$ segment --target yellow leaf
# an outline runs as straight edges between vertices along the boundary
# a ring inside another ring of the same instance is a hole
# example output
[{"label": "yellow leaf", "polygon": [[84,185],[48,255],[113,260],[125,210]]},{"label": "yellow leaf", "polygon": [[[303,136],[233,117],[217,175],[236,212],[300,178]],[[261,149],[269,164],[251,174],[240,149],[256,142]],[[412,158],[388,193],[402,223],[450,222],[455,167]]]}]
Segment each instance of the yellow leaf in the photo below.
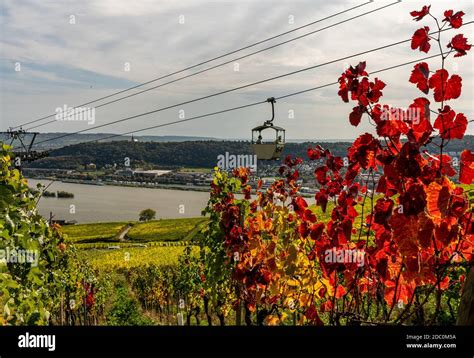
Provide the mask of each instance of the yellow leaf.
[{"label": "yellow leaf", "polygon": [[297,280],[293,279],[291,279],[287,280],[288,287],[289,286],[290,286],[294,287],[299,285],[299,282]]},{"label": "yellow leaf", "polygon": [[280,321],[281,320],[277,317],[279,316],[272,315],[270,315],[266,317],[265,322],[268,325],[272,326],[279,325]]}]

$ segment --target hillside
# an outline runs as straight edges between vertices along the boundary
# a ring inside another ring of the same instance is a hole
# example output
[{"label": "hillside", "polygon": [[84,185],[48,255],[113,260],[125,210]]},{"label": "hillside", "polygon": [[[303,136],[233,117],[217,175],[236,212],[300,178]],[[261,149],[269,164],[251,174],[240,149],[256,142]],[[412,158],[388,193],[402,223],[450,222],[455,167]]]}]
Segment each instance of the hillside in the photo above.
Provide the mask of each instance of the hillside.
[{"label": "hillside", "polygon": [[[105,164],[122,164],[125,157],[129,157],[132,165],[151,164],[163,167],[203,167],[210,168],[216,166],[217,156],[228,152],[232,154],[252,154],[249,141],[204,141],[163,142],[141,142],[119,141],[100,143],[83,143],[52,150],[49,157],[29,164],[30,167],[43,168],[51,168],[74,169],[87,163],[94,163],[102,168]],[[306,152],[308,147],[318,144],[329,149],[336,155],[345,156],[350,143],[346,142],[325,143],[321,142],[306,142],[302,143],[287,143],[282,158],[289,154],[306,158]],[[463,140],[452,140],[446,148],[444,152],[460,152],[465,149],[474,150],[474,136],[465,136]],[[432,145],[428,150],[433,153],[438,153],[437,148]]]}]

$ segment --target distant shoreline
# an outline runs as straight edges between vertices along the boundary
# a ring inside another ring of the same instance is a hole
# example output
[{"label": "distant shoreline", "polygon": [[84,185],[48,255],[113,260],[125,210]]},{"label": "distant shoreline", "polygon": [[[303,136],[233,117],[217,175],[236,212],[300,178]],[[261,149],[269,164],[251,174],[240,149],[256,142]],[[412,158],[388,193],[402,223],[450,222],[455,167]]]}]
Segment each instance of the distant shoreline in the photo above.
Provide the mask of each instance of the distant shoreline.
[{"label": "distant shoreline", "polygon": [[[59,182],[67,184],[78,184],[96,186],[105,186],[128,187],[138,188],[155,189],[176,190],[198,192],[209,192],[210,187],[187,185],[172,184],[170,185],[165,184],[149,185],[141,185],[121,183],[107,182],[95,182],[84,180],[66,180],[66,181],[49,177],[38,177],[32,178],[26,177],[27,180],[46,181],[52,181]],[[314,194],[310,193],[301,193],[301,197],[310,198],[314,197]]]},{"label": "distant shoreline", "polygon": [[140,185],[129,183],[120,183],[105,181],[96,182],[92,181],[84,180],[76,180],[72,179],[68,180],[64,180],[50,177],[26,177],[27,180],[48,181],[52,181],[59,182],[67,184],[78,184],[96,186],[104,186],[131,187],[138,188],[159,189],[180,190],[187,191],[208,192],[210,188],[204,187],[187,185],[171,184],[173,185],[162,184],[152,185],[144,183],[144,185]]}]

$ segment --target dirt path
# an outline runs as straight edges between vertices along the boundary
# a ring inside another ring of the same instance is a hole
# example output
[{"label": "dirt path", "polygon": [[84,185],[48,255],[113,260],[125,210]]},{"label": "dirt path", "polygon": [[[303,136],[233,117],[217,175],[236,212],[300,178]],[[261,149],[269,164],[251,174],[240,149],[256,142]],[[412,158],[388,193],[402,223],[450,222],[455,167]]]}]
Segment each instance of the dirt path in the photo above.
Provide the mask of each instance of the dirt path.
[{"label": "dirt path", "polygon": [[118,240],[124,242],[122,241],[127,241],[126,236],[129,231],[132,227],[132,225],[127,225],[123,228],[122,228],[118,236]]}]

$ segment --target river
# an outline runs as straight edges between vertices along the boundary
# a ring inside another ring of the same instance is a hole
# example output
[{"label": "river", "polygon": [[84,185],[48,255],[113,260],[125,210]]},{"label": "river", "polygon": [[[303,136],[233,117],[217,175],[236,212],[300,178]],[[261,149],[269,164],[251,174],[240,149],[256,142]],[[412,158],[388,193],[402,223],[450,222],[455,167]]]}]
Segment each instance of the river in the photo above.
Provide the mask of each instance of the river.
[{"label": "river", "polygon": [[[130,187],[106,185],[105,186],[69,183],[54,181],[47,190],[52,192],[61,191],[72,192],[75,198],[54,198],[42,197],[38,205],[40,214],[48,219],[51,211],[55,219],[74,220],[80,223],[117,221],[138,220],[138,215],[141,210],[148,208],[155,210],[157,218],[173,218],[196,217],[200,216],[203,209],[206,205],[209,198],[209,193],[205,192],[163,189]],[[38,183],[48,186],[52,181],[28,179],[29,186],[35,188]]]}]

